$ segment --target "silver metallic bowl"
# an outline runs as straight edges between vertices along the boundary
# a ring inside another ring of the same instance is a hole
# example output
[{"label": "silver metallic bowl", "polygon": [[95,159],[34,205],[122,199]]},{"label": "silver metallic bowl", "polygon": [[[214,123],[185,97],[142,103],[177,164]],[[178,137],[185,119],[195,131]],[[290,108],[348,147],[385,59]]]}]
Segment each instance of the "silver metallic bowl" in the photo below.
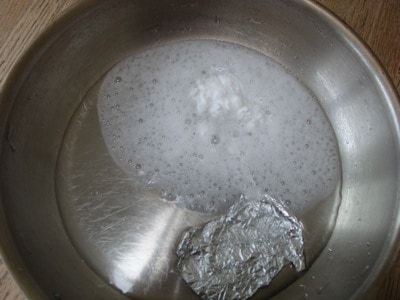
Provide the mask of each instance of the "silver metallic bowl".
[{"label": "silver metallic bowl", "polygon": [[[400,135],[398,98],[385,72],[366,47],[339,21],[321,7],[309,1],[237,1],[233,0],[215,1],[127,1],[95,1],[87,0],[74,7],[40,37],[7,78],[0,95],[1,177],[0,236],[2,254],[12,273],[28,296],[33,299],[122,299],[128,297],[110,285],[104,273],[108,271],[106,262],[95,265],[93,261],[101,261],[101,257],[90,257],[91,250],[89,244],[84,250],[78,245],[85,245],[85,235],[80,236],[79,224],[72,224],[67,229],[61,216],[63,203],[75,200],[67,197],[60,201],[55,180],[60,148],[70,120],[81,101],[93,84],[117,62],[135,51],[173,41],[193,39],[208,39],[228,41],[252,48],[272,58],[286,68],[315,94],[331,123],[337,137],[342,165],[341,203],[333,232],[325,248],[308,270],[279,292],[275,291],[274,299],[374,299],[380,280],[398,251],[400,243],[399,235],[400,217],[399,203]],[[148,294],[147,298],[187,299],[194,296],[180,279],[163,284],[163,289]],[[148,227],[159,223],[150,216],[144,223]],[[315,226],[328,222],[315,214]],[[104,177],[103,185],[113,187],[112,178]],[[163,235],[152,247],[162,247]],[[80,244],[72,243],[70,236],[83,240]],[[127,210],[126,214],[141,217],[139,213]],[[99,233],[104,229],[97,223]],[[99,219],[105,211],[98,211]],[[92,184],[84,181],[83,186]]]}]

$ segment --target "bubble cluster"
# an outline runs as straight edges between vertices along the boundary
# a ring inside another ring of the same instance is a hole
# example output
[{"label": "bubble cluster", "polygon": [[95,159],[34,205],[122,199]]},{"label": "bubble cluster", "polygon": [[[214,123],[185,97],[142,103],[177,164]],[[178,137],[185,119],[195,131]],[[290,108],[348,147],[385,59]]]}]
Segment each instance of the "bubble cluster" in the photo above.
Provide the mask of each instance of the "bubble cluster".
[{"label": "bubble cluster", "polygon": [[283,201],[289,210],[300,216],[320,201],[332,194],[338,182],[340,174],[340,163],[335,134],[327,118],[315,97],[293,76],[273,60],[254,51],[238,45],[213,41],[186,41],[150,49],[127,58],[113,67],[103,80],[97,105],[104,140],[115,162],[149,190],[157,193],[166,200],[184,208],[213,214],[223,212],[243,194],[262,194],[266,192]]}]

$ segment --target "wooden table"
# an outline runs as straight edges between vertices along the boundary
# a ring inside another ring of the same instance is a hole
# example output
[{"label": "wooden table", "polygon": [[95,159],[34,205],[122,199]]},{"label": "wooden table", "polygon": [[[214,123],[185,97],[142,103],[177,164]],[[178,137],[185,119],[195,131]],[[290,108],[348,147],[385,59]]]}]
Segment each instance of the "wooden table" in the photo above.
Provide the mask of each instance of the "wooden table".
[{"label": "wooden table", "polygon": [[[317,0],[322,4],[327,7],[352,28],[371,48],[388,72],[399,94],[400,92],[400,0]],[[0,0],[0,85],[2,84],[4,77],[10,70],[17,60],[27,47],[44,28],[50,24],[67,8],[80,0]],[[7,271],[0,257],[0,300],[7,300],[26,299]],[[382,287],[379,299],[400,299],[400,254],[397,260]]]}]

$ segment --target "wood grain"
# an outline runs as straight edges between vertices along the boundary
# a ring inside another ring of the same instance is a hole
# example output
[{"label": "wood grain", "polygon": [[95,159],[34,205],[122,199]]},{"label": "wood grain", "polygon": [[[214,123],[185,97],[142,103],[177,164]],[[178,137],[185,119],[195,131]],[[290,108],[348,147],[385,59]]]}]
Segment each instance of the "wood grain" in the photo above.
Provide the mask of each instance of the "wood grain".
[{"label": "wood grain", "polygon": [[382,0],[378,1],[372,0],[318,0],[318,2],[329,8],[332,12],[338,16],[358,34],[368,45],[386,69],[400,95],[400,0]]},{"label": "wood grain", "polygon": [[[400,92],[400,0],[319,0],[317,1],[328,8],[352,28],[369,46],[386,69],[399,94]],[[21,55],[44,28],[48,26],[67,8],[80,0],[0,0],[0,87],[5,76],[11,69]],[[379,299],[393,300],[400,299],[400,255],[381,288]],[[8,272],[0,258],[0,300],[21,300],[25,298]]]}]

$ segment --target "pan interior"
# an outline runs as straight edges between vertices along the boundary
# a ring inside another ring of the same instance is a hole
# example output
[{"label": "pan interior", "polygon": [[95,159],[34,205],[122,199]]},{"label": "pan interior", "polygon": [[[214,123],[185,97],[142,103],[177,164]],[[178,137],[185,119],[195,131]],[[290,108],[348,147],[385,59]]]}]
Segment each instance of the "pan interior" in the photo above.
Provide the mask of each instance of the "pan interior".
[{"label": "pan interior", "polygon": [[[305,252],[308,268],[325,246],[333,230],[340,201],[341,166],[336,137],[329,121],[315,96],[293,75],[278,63],[256,51],[237,44],[207,40],[190,40],[168,43],[136,52],[116,64],[93,85],[84,97],[69,123],[58,158],[56,176],[56,188],[58,203],[64,224],[75,247],[87,263],[108,283],[125,293],[139,296],[178,292],[186,297],[195,297],[182,280],[176,267],[177,259],[175,252],[180,237],[186,228],[202,224],[222,214],[242,195],[249,198],[259,197],[267,193],[280,200],[287,210],[298,217],[304,225]],[[299,275],[289,266],[279,274],[270,286],[261,290],[257,296],[272,295],[294,281]]]}]

